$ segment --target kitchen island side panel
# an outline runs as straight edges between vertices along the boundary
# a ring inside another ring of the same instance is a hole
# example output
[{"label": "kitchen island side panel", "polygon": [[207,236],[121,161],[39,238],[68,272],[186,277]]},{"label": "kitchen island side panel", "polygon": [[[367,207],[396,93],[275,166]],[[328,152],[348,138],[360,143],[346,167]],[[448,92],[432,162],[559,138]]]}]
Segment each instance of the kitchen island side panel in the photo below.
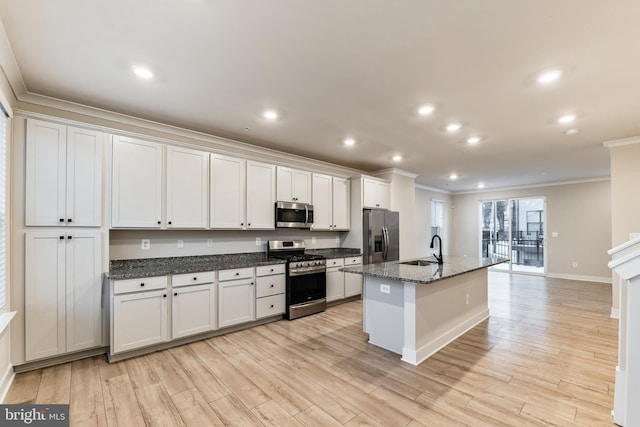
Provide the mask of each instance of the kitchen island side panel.
[{"label": "kitchen island side panel", "polygon": [[[365,332],[369,332],[369,343],[401,355],[404,343],[404,286],[403,282],[378,278],[370,276],[365,276],[365,298],[363,298]],[[389,293],[381,291],[387,286]]]}]

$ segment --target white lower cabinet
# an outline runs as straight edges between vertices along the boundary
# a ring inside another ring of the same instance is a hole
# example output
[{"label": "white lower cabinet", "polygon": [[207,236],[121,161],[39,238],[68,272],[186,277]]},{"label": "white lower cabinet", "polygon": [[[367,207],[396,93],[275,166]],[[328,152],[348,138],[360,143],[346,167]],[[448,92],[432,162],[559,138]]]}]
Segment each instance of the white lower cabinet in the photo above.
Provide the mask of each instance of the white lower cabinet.
[{"label": "white lower cabinet", "polygon": [[[167,276],[131,280],[115,281],[113,285],[114,296],[113,297],[111,318],[112,322],[112,342],[111,353],[113,354],[132,350],[167,341],[168,337],[168,286]],[[141,289],[142,291],[130,293],[118,293]]]},{"label": "white lower cabinet", "polygon": [[338,270],[343,266],[344,259],[340,258],[328,259],[326,262],[327,267],[326,276],[326,298],[327,302],[338,300],[344,298],[344,273]]},{"label": "white lower cabinet", "polygon": [[217,329],[217,286],[215,282],[215,272],[174,275],[172,282],[172,310],[171,319],[173,339],[184,337]]},{"label": "white lower cabinet", "polygon": [[219,320],[218,324],[219,328],[224,328],[230,326],[255,320],[255,289],[254,268],[244,268],[242,269],[223,270],[219,271],[218,298],[219,303],[218,308]]},{"label": "white lower cabinet", "polygon": [[256,319],[260,319],[285,313],[285,307],[286,299],[285,295],[286,289],[285,264],[279,265],[256,267]]},{"label": "white lower cabinet", "polygon": [[88,230],[54,231],[25,232],[25,360],[30,361],[76,351],[97,347],[102,344],[102,325],[101,298],[102,283],[101,262],[101,235],[99,231]]},{"label": "white lower cabinet", "polygon": [[[344,273],[344,296],[345,298],[362,294],[363,276],[358,274],[348,273]],[[354,257],[344,258],[344,266],[353,266],[362,265],[362,256],[355,256]]]}]

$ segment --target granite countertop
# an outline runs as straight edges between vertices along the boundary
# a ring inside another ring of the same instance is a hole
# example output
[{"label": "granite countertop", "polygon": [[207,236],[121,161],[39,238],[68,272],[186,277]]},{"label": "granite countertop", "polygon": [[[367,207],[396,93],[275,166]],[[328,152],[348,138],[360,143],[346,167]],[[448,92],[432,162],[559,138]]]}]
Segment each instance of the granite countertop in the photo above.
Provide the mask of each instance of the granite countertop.
[{"label": "granite countertop", "polygon": [[119,260],[111,260],[109,271],[106,275],[109,279],[117,280],[156,276],[228,269],[251,267],[263,265],[284,264],[284,260],[269,258],[262,252],[250,253],[195,256],[162,258]]},{"label": "granite countertop", "polygon": [[[418,266],[401,264],[410,260],[388,262],[341,268],[340,271],[382,278],[392,280],[425,284],[446,279],[469,272],[480,269],[485,268],[508,261],[508,259],[495,257],[489,258],[477,258],[467,257],[445,256],[443,265],[433,264],[425,266]],[[418,260],[433,261],[434,257],[427,257]]]},{"label": "granite countertop", "polygon": [[328,259],[342,258],[354,256],[358,256],[362,255],[362,250],[353,248],[329,248],[325,249],[306,249],[304,253],[323,256]]}]

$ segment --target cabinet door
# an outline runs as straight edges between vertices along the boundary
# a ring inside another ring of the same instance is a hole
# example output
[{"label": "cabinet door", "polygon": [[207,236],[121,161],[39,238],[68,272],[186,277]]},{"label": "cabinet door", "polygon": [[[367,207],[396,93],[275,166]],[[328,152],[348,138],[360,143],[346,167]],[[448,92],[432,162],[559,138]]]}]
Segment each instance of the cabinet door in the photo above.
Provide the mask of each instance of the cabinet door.
[{"label": "cabinet door", "polygon": [[162,221],[162,163],[163,146],[155,143],[122,136],[114,136],[113,141],[112,207],[112,227],[160,228]]},{"label": "cabinet door", "polygon": [[101,244],[100,231],[68,231],[65,245],[66,261],[66,351],[71,352],[100,346],[102,341],[102,316],[101,307],[102,285],[101,262]]},{"label": "cabinet door", "polygon": [[389,209],[390,203],[390,188],[388,183],[375,180],[363,179],[363,191],[364,195],[363,200],[363,205],[366,207],[386,209]]},{"label": "cabinet door", "polygon": [[172,303],[172,338],[174,339],[209,331],[216,329],[217,317],[217,294],[216,284],[212,283],[211,284],[181,287],[173,290]]},{"label": "cabinet door", "polygon": [[25,360],[29,361],[57,355],[65,352],[65,251],[66,239],[63,232],[26,232],[25,238]]},{"label": "cabinet door", "polygon": [[362,294],[363,276],[358,274],[348,273],[344,273],[344,298],[348,297]]},{"label": "cabinet door", "polygon": [[255,288],[253,279],[247,280],[239,280],[219,283],[219,327],[222,328],[237,324],[248,322],[255,320]]},{"label": "cabinet door", "polygon": [[277,166],[277,192],[276,196],[278,201],[295,201],[293,191],[293,178],[294,170],[289,168]]},{"label": "cabinet door", "polygon": [[293,177],[293,196],[297,202],[306,203],[311,203],[312,197],[312,176],[310,172],[294,170]]},{"label": "cabinet door", "polygon": [[111,350],[113,354],[167,341],[167,289],[163,290],[119,295],[114,295],[112,311],[113,345]]},{"label": "cabinet door", "polygon": [[207,227],[207,223],[209,183],[209,153],[179,147],[167,146],[167,228],[198,228],[203,229]]},{"label": "cabinet door", "polygon": [[27,123],[25,178],[25,226],[56,226],[66,223],[65,201],[66,171],[66,126],[28,118]]},{"label": "cabinet door", "polygon": [[327,302],[342,299],[344,298],[344,273],[335,268],[336,269],[327,269],[326,276],[326,298]]},{"label": "cabinet door", "polygon": [[242,159],[214,154],[211,154],[211,161],[210,184],[211,191],[210,196],[210,227],[217,229],[241,229],[245,228],[246,172],[246,161]]},{"label": "cabinet door", "polygon": [[102,168],[103,140],[104,136],[101,132],[70,127],[67,130],[67,147],[66,154],[67,158],[66,195],[66,224],[74,226],[100,226],[102,222],[102,199],[103,177]]},{"label": "cabinet door", "polygon": [[332,177],[330,176],[318,174],[313,174],[313,186],[312,190],[313,196],[314,216],[312,230],[332,230]]},{"label": "cabinet door", "polygon": [[247,161],[246,188],[247,193],[246,198],[246,207],[247,229],[275,229],[275,224],[276,181],[276,169],[274,165],[251,161]]},{"label": "cabinet door", "polygon": [[332,185],[333,195],[332,206],[333,228],[335,230],[349,230],[350,226],[350,184],[349,179],[333,177]]}]

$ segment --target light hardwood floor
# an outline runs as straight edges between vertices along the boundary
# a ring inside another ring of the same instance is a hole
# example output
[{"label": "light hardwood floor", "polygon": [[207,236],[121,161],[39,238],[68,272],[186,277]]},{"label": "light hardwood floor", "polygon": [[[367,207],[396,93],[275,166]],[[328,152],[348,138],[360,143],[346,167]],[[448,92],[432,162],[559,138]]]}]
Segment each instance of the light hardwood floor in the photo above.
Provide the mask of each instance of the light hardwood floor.
[{"label": "light hardwood floor", "polygon": [[292,321],[281,321],[109,365],[102,356],[17,375],[4,403],[70,403],[71,424],[93,426],[213,426],[217,425],[332,426],[384,425],[397,426],[440,426],[613,425],[610,413],[613,403],[613,385],[617,354],[617,320],[610,319],[611,285],[490,272],[490,318],[417,367],[401,362],[399,356],[367,344],[361,321],[361,301],[356,301],[330,308],[324,313]]}]

